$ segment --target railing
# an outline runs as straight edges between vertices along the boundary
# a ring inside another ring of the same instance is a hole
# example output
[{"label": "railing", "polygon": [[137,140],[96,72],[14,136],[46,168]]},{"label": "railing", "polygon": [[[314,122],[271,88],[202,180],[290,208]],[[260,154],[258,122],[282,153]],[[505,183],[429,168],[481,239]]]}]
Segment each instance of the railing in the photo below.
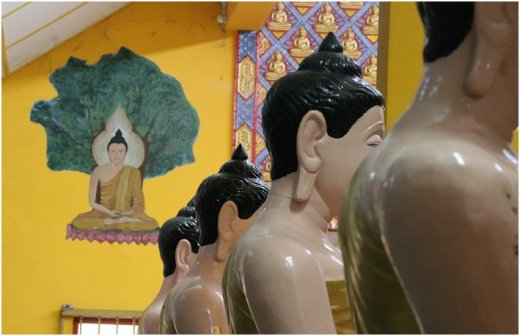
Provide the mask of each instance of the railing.
[{"label": "railing", "polygon": [[82,332],[83,325],[87,323],[91,324],[93,323],[97,323],[97,333],[100,334],[102,333],[101,327],[104,325],[115,325],[115,334],[118,334],[120,325],[129,326],[131,325],[134,335],[136,332],[136,328],[139,324],[139,320],[142,315],[142,311],[110,310],[102,310],[76,309],[70,305],[62,305],[60,321],[60,334],[64,334],[65,318],[73,318],[73,334],[81,334]]}]

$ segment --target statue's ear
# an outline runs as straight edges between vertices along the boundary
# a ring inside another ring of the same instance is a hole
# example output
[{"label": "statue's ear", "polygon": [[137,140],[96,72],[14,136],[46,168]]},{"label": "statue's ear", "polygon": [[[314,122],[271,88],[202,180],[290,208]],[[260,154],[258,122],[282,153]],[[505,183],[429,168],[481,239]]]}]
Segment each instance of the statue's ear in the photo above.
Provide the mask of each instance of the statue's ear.
[{"label": "statue's ear", "polygon": [[320,156],[318,155],[317,146],[318,142],[327,134],[327,127],[325,119],[322,113],[316,110],[311,110],[305,114],[300,123],[297,133],[296,147],[298,161],[297,180],[293,196],[297,201],[308,201],[314,187],[317,175],[322,163]]},{"label": "statue's ear", "polygon": [[507,14],[507,10],[511,10],[506,2],[475,2],[474,26],[475,42],[469,69],[466,79],[465,86],[468,93],[475,98],[480,98],[486,95],[494,83],[501,70],[507,50],[511,45],[514,36],[514,32],[517,28],[515,23],[511,21]]},{"label": "statue's ear", "polygon": [[175,253],[176,272],[183,274],[187,273],[191,266],[190,257],[192,253],[190,243],[187,239],[183,239],[178,242]]},{"label": "statue's ear", "polygon": [[221,208],[218,217],[218,229],[217,250],[216,259],[221,262],[225,261],[231,252],[235,242],[235,234],[233,231],[233,223],[238,217],[238,210],[236,204],[232,201],[226,201]]}]

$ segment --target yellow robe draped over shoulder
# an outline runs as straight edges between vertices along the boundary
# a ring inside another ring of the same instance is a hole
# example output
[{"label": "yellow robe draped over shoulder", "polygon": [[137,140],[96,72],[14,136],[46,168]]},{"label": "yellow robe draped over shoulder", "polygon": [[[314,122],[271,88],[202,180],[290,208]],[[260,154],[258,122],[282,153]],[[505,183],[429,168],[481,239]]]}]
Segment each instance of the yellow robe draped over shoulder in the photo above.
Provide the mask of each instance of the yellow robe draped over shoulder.
[{"label": "yellow robe draped over shoulder", "polygon": [[[239,277],[237,273],[230,269],[229,259],[225,267],[222,285],[227,318],[231,334],[259,334],[246,298],[239,283]],[[356,333],[353,321],[351,315],[350,307],[347,296],[347,287],[344,279],[338,280],[329,280],[325,282],[329,299],[330,308],[337,334],[352,334]],[[231,254],[230,259],[234,256]]]},{"label": "yellow robe draped over shoulder", "polygon": [[118,174],[111,180],[104,183],[100,181],[98,191],[99,199],[99,203],[108,209],[115,210],[122,212],[126,211],[133,210],[133,214],[127,217],[138,218],[141,222],[122,223],[110,225],[106,225],[104,220],[110,217],[106,214],[97,210],[92,210],[86,213],[82,213],[72,220],[71,225],[78,230],[99,230],[104,229],[134,231],[148,231],[156,229],[158,225],[157,221],[144,213],[144,196],[142,190],[141,172],[136,168],[129,166],[124,166]]}]

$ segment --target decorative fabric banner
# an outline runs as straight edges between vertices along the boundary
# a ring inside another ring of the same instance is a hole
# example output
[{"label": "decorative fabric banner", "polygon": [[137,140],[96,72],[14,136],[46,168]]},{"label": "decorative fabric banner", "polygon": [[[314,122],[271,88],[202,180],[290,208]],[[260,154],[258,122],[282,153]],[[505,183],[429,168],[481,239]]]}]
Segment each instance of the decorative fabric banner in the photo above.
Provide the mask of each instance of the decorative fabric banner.
[{"label": "decorative fabric banner", "polygon": [[241,142],[251,161],[261,170],[266,181],[270,181],[270,161],[261,124],[261,112],[263,101],[272,83],[289,72],[295,71],[303,59],[318,49],[320,43],[329,31],[333,31],[343,45],[344,53],[353,59],[362,69],[364,79],[376,87],[379,14],[379,2],[279,2],[260,31],[238,33],[238,48],[235,73],[235,91],[233,148]]}]

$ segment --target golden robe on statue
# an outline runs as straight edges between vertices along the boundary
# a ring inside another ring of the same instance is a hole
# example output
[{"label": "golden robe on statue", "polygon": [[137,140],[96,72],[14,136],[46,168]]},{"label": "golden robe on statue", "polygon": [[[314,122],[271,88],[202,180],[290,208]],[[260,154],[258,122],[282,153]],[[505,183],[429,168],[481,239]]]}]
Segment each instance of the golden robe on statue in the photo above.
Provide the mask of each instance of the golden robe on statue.
[{"label": "golden robe on statue", "polygon": [[158,225],[157,221],[144,213],[144,196],[142,190],[141,172],[136,168],[129,166],[124,166],[118,174],[111,180],[105,183],[99,182],[97,195],[100,204],[109,209],[123,213],[132,210],[132,214],[126,215],[126,217],[141,220],[138,222],[130,222],[106,225],[105,220],[110,216],[97,210],[93,210],[89,212],[80,214],[72,220],[71,224],[75,229],[82,230],[98,230],[103,229],[133,231],[150,231],[156,229]]},{"label": "golden robe on statue", "polygon": [[[257,327],[240,283],[239,276],[229,268],[229,261],[226,265],[222,282],[226,312],[231,334],[259,334]],[[354,334],[356,333],[347,296],[347,289],[345,279],[339,280],[329,280],[325,282],[329,299],[330,308],[337,334]]]}]

